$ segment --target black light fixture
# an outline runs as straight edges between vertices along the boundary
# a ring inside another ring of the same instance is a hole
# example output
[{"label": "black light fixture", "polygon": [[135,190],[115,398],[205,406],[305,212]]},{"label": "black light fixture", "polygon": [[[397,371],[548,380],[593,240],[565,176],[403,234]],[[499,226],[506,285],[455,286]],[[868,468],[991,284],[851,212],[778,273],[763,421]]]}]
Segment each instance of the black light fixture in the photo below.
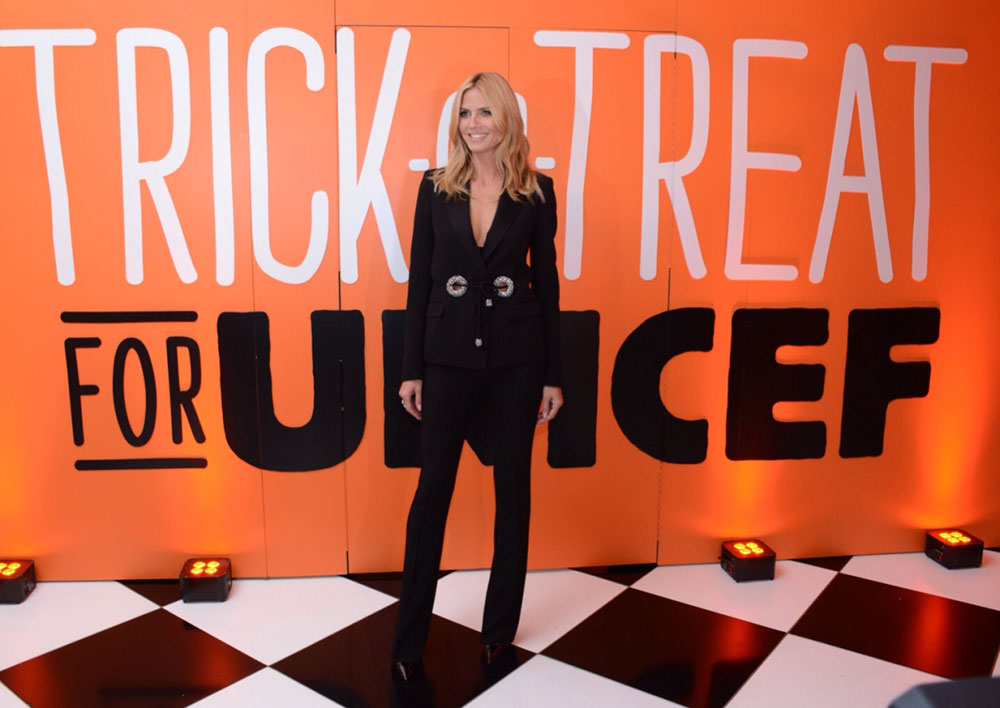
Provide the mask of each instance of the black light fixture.
[{"label": "black light fixture", "polygon": [[925,555],[948,569],[981,567],[984,547],[983,541],[960,529],[947,528],[927,531],[925,535]]},{"label": "black light fixture", "polygon": [[34,588],[36,584],[35,568],[33,560],[0,560],[0,603],[7,604],[20,604]]},{"label": "black light fixture", "polygon": [[774,579],[776,555],[774,551],[763,542],[757,539],[727,541],[723,543],[720,561],[721,566],[735,581],[740,582],[752,580],[770,580]]},{"label": "black light fixture", "polygon": [[230,559],[222,557],[214,558],[191,558],[185,561],[179,576],[180,581],[181,597],[184,602],[221,602],[226,600],[230,591],[232,583],[232,568]]}]

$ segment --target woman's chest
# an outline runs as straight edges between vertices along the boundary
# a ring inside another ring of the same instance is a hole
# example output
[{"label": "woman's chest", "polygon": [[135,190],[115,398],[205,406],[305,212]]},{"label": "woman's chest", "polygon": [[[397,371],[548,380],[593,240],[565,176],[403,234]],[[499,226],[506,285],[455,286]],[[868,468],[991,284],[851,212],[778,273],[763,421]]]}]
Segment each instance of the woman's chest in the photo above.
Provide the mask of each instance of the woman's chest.
[{"label": "woman's chest", "polygon": [[497,200],[479,199],[474,197],[469,200],[469,206],[470,226],[477,246],[484,246],[488,233],[494,221],[497,210]]}]

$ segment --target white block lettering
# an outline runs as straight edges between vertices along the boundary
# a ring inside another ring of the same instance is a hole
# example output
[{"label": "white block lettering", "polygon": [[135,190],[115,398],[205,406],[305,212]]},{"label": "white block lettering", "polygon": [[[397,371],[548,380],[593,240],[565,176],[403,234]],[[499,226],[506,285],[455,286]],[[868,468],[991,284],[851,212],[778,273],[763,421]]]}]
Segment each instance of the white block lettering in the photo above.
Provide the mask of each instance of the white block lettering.
[{"label": "white block lettering", "polygon": [[[867,64],[863,48],[853,42],[846,50],[838,109],[824,200],[810,267],[810,281],[816,283],[823,281],[841,192],[850,192],[867,194],[878,274],[882,282],[891,282],[893,275],[879,162],[872,99]],[[855,102],[857,103],[863,156],[864,174],[859,176],[844,174],[850,132]]]},{"label": "white block lettering", "polygon": [[54,71],[54,46],[90,46],[96,41],[96,33],[90,29],[41,29],[37,30],[0,30],[0,47],[34,47],[36,91],[44,155],[49,186],[52,235],[57,277],[59,284],[70,285],[75,282],[75,270],[71,234],[67,186],[57,119]]},{"label": "white block lettering", "polygon": [[329,203],[326,191],[317,190],[312,193],[309,241],[305,256],[298,265],[292,266],[280,263],[274,258],[270,244],[266,96],[266,55],[271,49],[281,46],[296,49],[305,57],[307,89],[314,92],[323,88],[325,79],[323,52],[316,40],[304,32],[291,28],[278,27],[265,30],[254,39],[248,51],[247,68],[248,129],[250,162],[251,218],[254,256],[257,263],[264,272],[278,281],[290,284],[300,284],[308,281],[317,272],[326,251],[329,223]]},{"label": "white block lettering", "polygon": [[725,275],[732,280],[794,280],[799,272],[795,266],[778,264],[749,264],[743,262],[747,179],[749,169],[765,169],[794,172],[800,169],[801,161],[797,156],[783,153],[753,152],[748,150],[749,57],[753,56],[762,57],[802,59],[808,54],[808,46],[801,42],[782,40],[752,39],[738,39],[733,44],[733,96],[732,119],[730,194],[725,264]]},{"label": "white block lettering", "polygon": [[626,49],[630,42],[628,35],[621,33],[598,32],[558,31],[539,30],[534,34],[535,45],[549,47],[567,47],[575,49],[575,101],[565,205],[565,244],[563,256],[563,274],[569,281],[580,278],[582,255],[584,191],[588,147],[593,97],[593,55],[595,49]]},{"label": "white block lettering", "polygon": [[395,282],[405,282],[409,277],[381,168],[401,82],[411,34],[403,28],[393,31],[368,142],[360,174],[357,168],[358,145],[356,124],[357,114],[355,74],[354,32],[345,26],[337,31],[338,116],[340,253],[341,277],[345,283],[355,283],[358,278],[358,260],[357,243],[369,206],[372,207],[391,276]]},{"label": "white block lettering", "polygon": [[952,48],[890,45],[884,51],[884,57],[890,61],[910,61],[915,63],[914,98],[914,180],[915,192],[912,243],[912,256],[911,273],[913,280],[920,281],[926,279],[928,259],[928,232],[930,200],[929,116],[931,71],[933,63],[964,64],[968,57],[967,51],[959,48]]}]

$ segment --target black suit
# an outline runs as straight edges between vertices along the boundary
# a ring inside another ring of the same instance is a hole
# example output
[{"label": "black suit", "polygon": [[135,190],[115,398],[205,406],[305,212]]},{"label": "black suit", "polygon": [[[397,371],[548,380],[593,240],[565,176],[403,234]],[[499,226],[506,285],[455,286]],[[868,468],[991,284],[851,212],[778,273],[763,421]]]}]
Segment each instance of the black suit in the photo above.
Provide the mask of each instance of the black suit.
[{"label": "black suit", "polygon": [[429,171],[420,183],[415,214],[405,326],[403,380],[423,379],[422,442],[423,467],[408,519],[402,595],[392,655],[394,661],[418,662],[422,655],[433,604],[446,520],[462,446],[470,422],[487,418],[495,444],[494,463],[496,502],[493,561],[484,614],[482,641],[488,644],[513,641],[519,617],[527,562],[531,445],[543,385],[559,385],[559,285],[555,259],[556,203],[551,178],[538,174],[543,196],[517,201],[502,193],[483,248],[478,249],[472,232],[468,198],[452,199],[434,191]]},{"label": "black suit", "polygon": [[[545,384],[559,385],[559,284],[555,261],[556,203],[551,179],[542,173],[538,177],[545,201],[516,202],[503,192],[481,254],[473,237],[467,198],[448,200],[443,193],[435,194],[429,171],[419,187],[413,231],[405,330],[403,380],[423,378],[424,362],[474,369],[492,368],[530,361],[546,361]],[[489,297],[489,288],[500,275],[514,280],[513,294],[508,297]],[[462,297],[452,297],[446,292],[449,279],[457,275],[466,279],[469,289]],[[525,262],[530,251],[532,265]],[[488,309],[485,300],[493,301]]]}]

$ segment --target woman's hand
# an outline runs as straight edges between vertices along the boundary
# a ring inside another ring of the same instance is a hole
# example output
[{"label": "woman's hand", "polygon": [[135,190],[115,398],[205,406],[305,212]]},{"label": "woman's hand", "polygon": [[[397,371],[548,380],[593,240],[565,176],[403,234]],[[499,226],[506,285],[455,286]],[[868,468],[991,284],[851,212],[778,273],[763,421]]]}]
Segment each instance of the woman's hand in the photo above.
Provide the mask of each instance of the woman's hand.
[{"label": "woman's hand", "polygon": [[403,381],[399,390],[399,395],[402,401],[403,406],[407,412],[418,420],[422,420],[422,379],[415,379]]},{"label": "woman's hand", "polygon": [[550,421],[554,418],[563,404],[563,400],[561,387],[555,386],[544,386],[542,394],[541,409],[538,416],[536,425]]}]

